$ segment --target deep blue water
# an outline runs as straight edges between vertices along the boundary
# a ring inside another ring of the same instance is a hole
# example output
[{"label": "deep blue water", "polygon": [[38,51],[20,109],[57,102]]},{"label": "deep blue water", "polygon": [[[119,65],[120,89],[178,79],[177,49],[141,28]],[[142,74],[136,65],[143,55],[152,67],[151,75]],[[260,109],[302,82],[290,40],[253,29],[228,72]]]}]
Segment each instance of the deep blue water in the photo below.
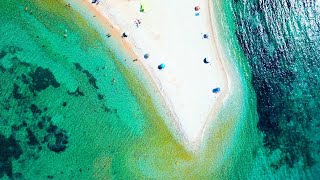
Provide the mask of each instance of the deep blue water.
[{"label": "deep blue water", "polygon": [[[249,1],[235,0],[232,3],[233,14],[236,26],[236,35],[250,65],[252,72],[252,84],[257,96],[257,109],[259,117],[257,128],[265,135],[263,140],[265,153],[269,160],[269,165],[276,175],[298,178],[300,175],[304,178],[309,177],[320,177],[320,160],[319,156],[320,148],[320,49],[320,8],[316,5],[315,1],[306,1],[284,0],[280,1],[268,0],[253,0]],[[289,174],[292,169],[302,171],[299,176]]]}]

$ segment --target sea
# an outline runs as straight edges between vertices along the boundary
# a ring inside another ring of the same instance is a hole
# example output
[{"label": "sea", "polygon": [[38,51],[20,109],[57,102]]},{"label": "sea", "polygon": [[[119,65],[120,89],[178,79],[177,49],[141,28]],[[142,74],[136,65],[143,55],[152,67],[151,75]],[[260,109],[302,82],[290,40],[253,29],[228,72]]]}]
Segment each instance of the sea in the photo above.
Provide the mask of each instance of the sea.
[{"label": "sea", "polygon": [[212,2],[213,22],[219,27],[218,35],[224,52],[226,68],[230,71],[231,93],[206,134],[206,141],[197,153],[188,151],[168,126],[168,120],[155,97],[156,90],[152,89],[149,81],[137,72],[138,67],[119,43],[99,28],[96,20],[85,15],[86,11],[61,0],[9,0],[1,3],[0,9],[0,179],[210,179],[320,179],[320,148],[320,88],[319,84],[320,78],[320,7],[315,1],[225,0]]}]

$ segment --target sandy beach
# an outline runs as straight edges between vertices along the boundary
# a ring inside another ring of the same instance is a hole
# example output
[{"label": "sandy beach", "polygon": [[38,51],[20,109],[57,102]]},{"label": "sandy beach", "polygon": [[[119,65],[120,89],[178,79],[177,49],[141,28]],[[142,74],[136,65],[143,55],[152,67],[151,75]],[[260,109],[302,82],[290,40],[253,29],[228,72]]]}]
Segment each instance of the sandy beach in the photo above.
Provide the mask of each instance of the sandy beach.
[{"label": "sandy beach", "polygon": [[[144,1],[132,0],[102,0],[97,4],[92,4],[90,0],[83,0],[80,2],[89,7],[94,13],[99,18],[109,26],[111,38],[117,38],[131,54],[133,59],[137,59],[137,63],[142,64],[141,70],[146,70],[153,80],[156,86],[159,90],[174,120],[177,127],[173,127],[181,134],[177,135],[182,138],[187,148],[193,150],[197,149],[200,145],[203,139],[205,130],[215,117],[228,95],[228,75],[224,68],[224,64],[218,38],[216,36],[216,27],[212,26],[210,1],[204,0],[195,1],[193,0],[179,0],[175,1],[163,0],[148,0]],[[221,92],[213,93],[213,88],[220,88]],[[164,64],[165,68],[161,69],[157,68],[160,64]],[[140,5],[143,5],[144,12],[140,12]],[[124,32],[128,37],[120,37]],[[199,6],[199,10],[195,10],[195,6]],[[204,62],[205,57],[209,63]],[[148,58],[144,57],[148,53]],[[206,34],[208,38],[203,37]]]}]

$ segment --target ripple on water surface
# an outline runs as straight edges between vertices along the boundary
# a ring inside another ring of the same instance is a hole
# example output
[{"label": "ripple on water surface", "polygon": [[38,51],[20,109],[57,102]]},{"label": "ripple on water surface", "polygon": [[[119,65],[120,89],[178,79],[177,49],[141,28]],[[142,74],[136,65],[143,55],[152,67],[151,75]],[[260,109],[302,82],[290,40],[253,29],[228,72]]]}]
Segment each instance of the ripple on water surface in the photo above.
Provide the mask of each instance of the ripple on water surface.
[{"label": "ripple on water surface", "polygon": [[258,110],[259,116],[258,129],[264,133],[264,145],[267,158],[269,161],[268,166],[275,176],[291,176],[292,178],[307,177],[319,177],[320,170],[319,145],[319,130],[320,118],[319,113],[320,101],[319,97],[320,89],[320,60],[319,56],[320,48],[320,11],[314,1],[266,1],[235,1],[232,3],[236,25],[236,35],[249,62],[253,75],[252,83],[257,95]]}]

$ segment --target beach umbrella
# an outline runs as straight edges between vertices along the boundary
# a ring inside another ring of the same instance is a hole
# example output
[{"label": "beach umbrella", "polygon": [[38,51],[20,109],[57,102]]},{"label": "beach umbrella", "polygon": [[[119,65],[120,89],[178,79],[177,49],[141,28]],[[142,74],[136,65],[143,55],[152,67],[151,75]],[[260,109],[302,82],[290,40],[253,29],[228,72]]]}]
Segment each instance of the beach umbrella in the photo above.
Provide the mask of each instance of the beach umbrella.
[{"label": "beach umbrella", "polygon": [[159,65],[158,68],[160,70],[165,68],[165,64],[163,63]]},{"label": "beach umbrella", "polygon": [[206,64],[211,62],[207,59],[209,58],[204,58],[203,62]]},{"label": "beach umbrella", "polygon": [[144,6],[141,2],[140,7],[140,12],[145,12]]},{"label": "beach umbrella", "polygon": [[141,0],[140,3],[140,12],[142,13],[146,13],[150,11],[150,7],[147,0]]},{"label": "beach umbrella", "polygon": [[220,92],[220,88],[218,86],[216,89],[215,87],[212,91],[213,93],[217,93]]}]

